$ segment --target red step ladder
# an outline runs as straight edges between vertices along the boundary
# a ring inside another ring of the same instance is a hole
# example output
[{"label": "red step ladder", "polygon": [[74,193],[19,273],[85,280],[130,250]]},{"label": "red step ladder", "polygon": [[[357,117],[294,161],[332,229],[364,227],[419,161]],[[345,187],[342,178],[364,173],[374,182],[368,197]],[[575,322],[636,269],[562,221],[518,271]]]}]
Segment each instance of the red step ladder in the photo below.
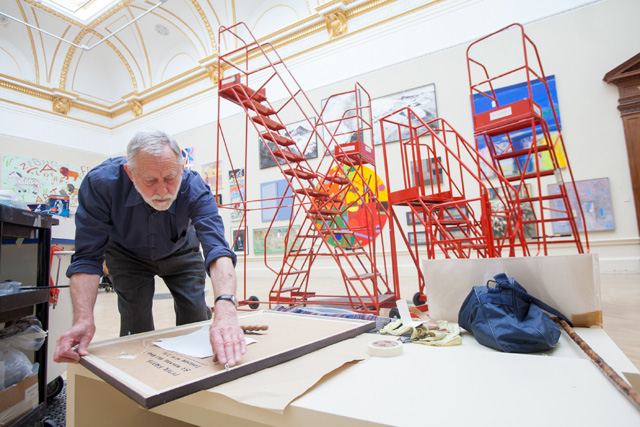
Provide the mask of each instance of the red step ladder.
[{"label": "red step ladder", "polygon": [[[269,304],[306,305],[333,305],[361,312],[379,314],[380,309],[394,307],[399,294],[399,286],[389,283],[385,259],[380,266],[376,253],[385,246],[382,230],[387,214],[378,186],[370,178],[377,177],[372,139],[371,98],[359,84],[353,90],[335,96],[348,97],[350,107],[336,118],[326,118],[325,110],[332,104],[333,97],[328,100],[321,114],[317,112],[271,44],[258,42],[243,22],[230,27],[220,27],[218,46],[233,45],[235,49],[218,55],[219,88],[217,160],[227,159],[232,170],[240,166],[245,170],[245,190],[239,208],[242,212],[240,227],[246,229],[247,217],[260,210],[263,200],[251,197],[249,158],[251,147],[262,138],[282,177],[287,181],[290,194],[275,201],[274,218],[269,224],[264,239],[265,247],[271,233],[281,226],[275,219],[282,209],[290,209],[284,240],[284,254],[281,262],[271,260],[264,251],[265,266],[277,276],[269,294]],[[330,259],[337,265],[344,287],[344,293],[328,293],[312,287],[313,263],[321,259]],[[245,115],[244,140],[228,141],[219,116],[225,100],[241,108]],[[313,130],[307,141],[297,142],[286,127],[283,117],[292,122],[303,121]],[[316,138],[318,142],[319,159],[310,163],[304,154]],[[243,155],[238,156],[238,144],[244,144]],[[245,270],[244,278],[245,300],[247,275]],[[279,101],[272,105],[270,96]],[[244,303],[253,304],[248,298]]]},{"label": "red step ladder", "polygon": [[[477,147],[493,165],[518,191],[504,193],[508,201],[508,211],[520,209],[523,214],[523,224],[529,250],[522,254],[548,255],[549,244],[560,244],[574,246],[579,253],[589,252],[589,244],[586,229],[582,240],[574,217],[579,216],[585,225],[584,218],[562,134],[548,78],[544,73],[537,48],[519,24],[513,24],[471,43],[467,50],[467,62],[474,121],[474,131]],[[554,225],[568,224],[569,233],[553,233]],[[574,193],[578,202],[574,207],[569,203],[569,190]],[[550,184],[558,185],[558,193],[551,193],[545,188]],[[486,111],[479,111],[482,103],[490,105]],[[504,247],[512,244],[499,237]],[[496,52],[502,52],[500,59],[496,60]]]}]

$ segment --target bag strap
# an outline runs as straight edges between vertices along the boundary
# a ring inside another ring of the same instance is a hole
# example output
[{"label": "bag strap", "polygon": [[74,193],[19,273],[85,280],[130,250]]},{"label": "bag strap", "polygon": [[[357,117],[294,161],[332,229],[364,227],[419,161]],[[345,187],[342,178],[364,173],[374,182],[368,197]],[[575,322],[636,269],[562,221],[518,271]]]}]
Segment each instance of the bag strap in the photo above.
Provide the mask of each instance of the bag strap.
[{"label": "bag strap", "polygon": [[508,278],[505,273],[501,273],[494,276],[494,278],[499,286],[508,288],[514,291],[532,303],[544,310],[558,317],[568,323],[573,328],[573,325],[569,319],[558,310],[550,306],[542,301],[531,295],[520,285],[512,278]]}]

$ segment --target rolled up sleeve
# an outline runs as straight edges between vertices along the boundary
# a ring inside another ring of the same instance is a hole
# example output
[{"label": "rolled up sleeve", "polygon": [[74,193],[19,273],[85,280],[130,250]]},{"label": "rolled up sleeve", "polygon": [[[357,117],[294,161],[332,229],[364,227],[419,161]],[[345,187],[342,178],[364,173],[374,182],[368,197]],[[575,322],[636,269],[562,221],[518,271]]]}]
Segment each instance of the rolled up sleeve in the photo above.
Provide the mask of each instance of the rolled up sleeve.
[{"label": "rolled up sleeve", "polygon": [[198,176],[191,183],[191,193],[190,214],[198,239],[201,244],[205,261],[205,267],[208,275],[209,271],[208,265],[216,259],[223,256],[231,258],[235,267],[237,260],[237,256],[230,248],[225,236],[225,230],[223,221],[218,211],[217,205],[208,185]]}]

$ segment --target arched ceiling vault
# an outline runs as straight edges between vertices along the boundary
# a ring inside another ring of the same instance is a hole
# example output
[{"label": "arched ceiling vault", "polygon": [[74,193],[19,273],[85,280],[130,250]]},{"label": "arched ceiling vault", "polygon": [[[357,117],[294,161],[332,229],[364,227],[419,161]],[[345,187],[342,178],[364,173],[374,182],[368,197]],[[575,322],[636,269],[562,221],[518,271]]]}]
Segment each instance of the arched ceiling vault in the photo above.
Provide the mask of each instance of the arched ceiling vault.
[{"label": "arched ceiling vault", "polygon": [[[402,3],[415,8],[424,8],[444,1],[352,0],[128,0],[116,2],[86,22],[73,16],[64,9],[56,9],[52,3],[82,5],[80,13],[100,0],[4,0],[0,7],[0,90],[18,92],[7,98],[25,107],[34,106],[43,112],[42,101],[51,102],[51,114],[73,118],[80,115],[85,122],[96,122],[111,128],[145,114],[152,114],[151,103],[159,107],[163,98],[175,98],[176,93],[182,92],[189,97],[189,87],[210,80],[211,90],[215,90],[213,64],[217,55],[218,28],[244,21],[258,39],[271,41],[276,48],[298,44],[296,48],[290,49],[289,56],[294,56],[348,35],[348,20],[386,6]],[[343,31],[330,27],[329,15],[339,12],[345,20]],[[231,49],[226,40],[221,40],[222,49]]]}]

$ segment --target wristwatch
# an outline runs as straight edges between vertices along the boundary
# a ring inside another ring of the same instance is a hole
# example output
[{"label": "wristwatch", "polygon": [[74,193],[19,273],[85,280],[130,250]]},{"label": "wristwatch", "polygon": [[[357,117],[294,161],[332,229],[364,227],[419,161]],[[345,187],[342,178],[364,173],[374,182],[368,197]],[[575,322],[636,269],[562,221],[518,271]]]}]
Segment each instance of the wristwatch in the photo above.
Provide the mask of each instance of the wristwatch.
[{"label": "wristwatch", "polygon": [[218,296],[215,300],[214,305],[219,301],[222,300],[226,300],[232,302],[235,306],[237,309],[239,305],[237,300],[235,296],[233,295],[227,294],[229,295],[222,295]]}]

